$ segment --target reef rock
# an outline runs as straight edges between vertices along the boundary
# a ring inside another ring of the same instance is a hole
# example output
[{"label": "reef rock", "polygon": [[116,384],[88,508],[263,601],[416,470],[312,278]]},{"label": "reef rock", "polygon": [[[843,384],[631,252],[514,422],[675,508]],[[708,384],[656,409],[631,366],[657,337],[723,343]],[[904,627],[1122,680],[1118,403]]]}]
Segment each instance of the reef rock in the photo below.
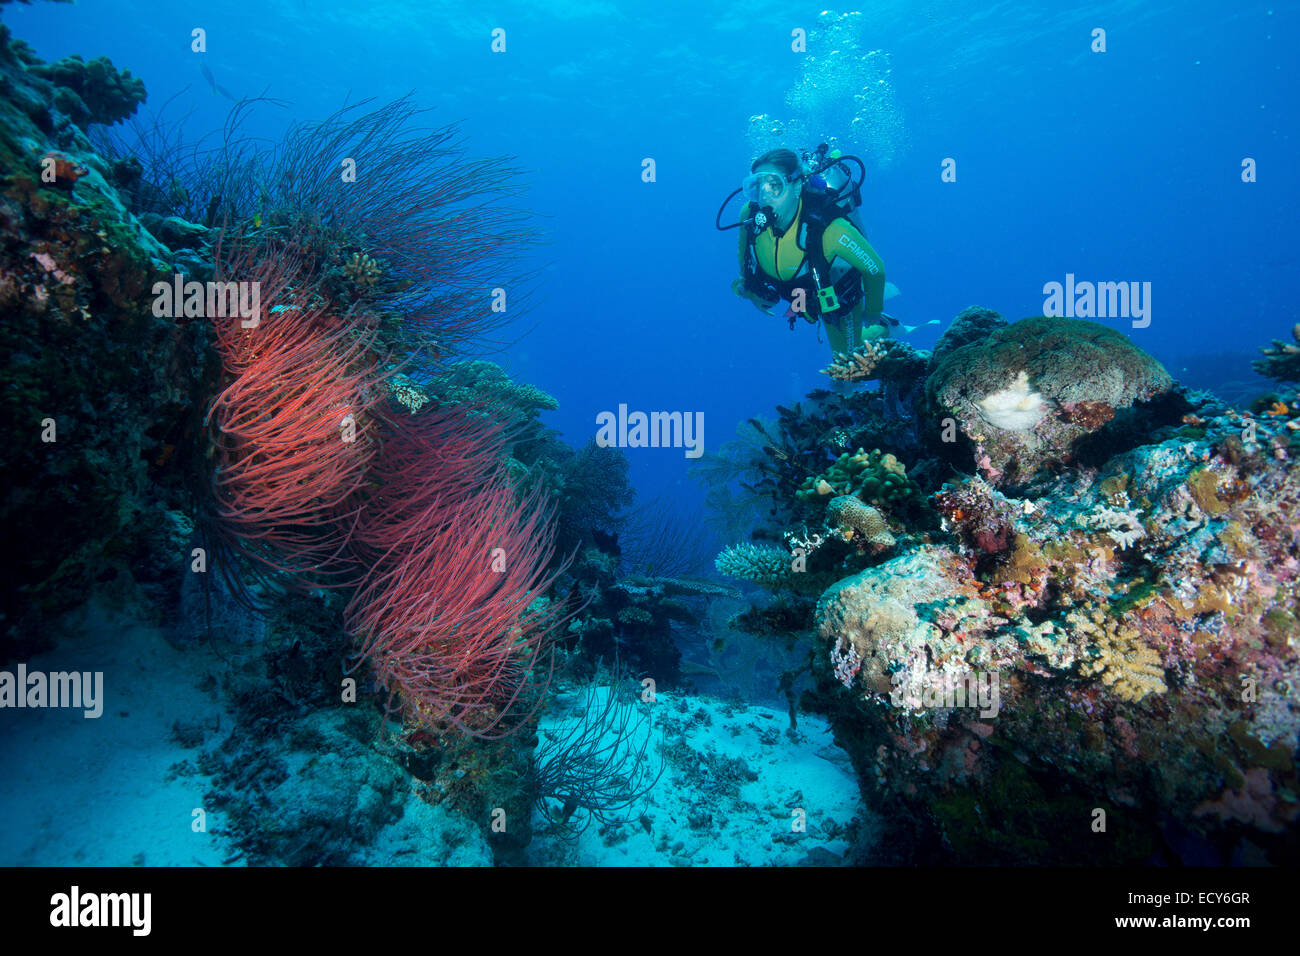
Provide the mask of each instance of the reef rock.
[{"label": "reef rock", "polygon": [[186,565],[186,523],[177,516],[190,499],[184,483],[211,371],[202,326],[152,314],[152,283],[170,278],[169,252],[141,228],[103,173],[110,168],[50,94],[51,83],[35,75],[38,59],[0,31],[0,218],[0,360],[7,372],[0,398],[0,426],[7,438],[0,476],[6,495],[0,506],[0,530],[12,546],[0,566],[0,661],[25,657],[50,640],[49,619],[87,599],[98,586],[127,598],[150,597],[166,608],[178,593]]},{"label": "reef rock", "polygon": [[1173,383],[1163,366],[1118,332],[1092,321],[1037,316],[994,331],[985,337],[945,352],[936,351],[936,361],[925,388],[935,431],[942,434],[945,420],[951,417],[974,446],[975,465],[994,483],[1025,481],[1054,465],[1075,459],[1083,439],[1101,430],[1118,412],[1168,392]]},{"label": "reef rock", "polygon": [[[1300,476],[1292,455],[1300,417],[1257,421],[1227,412],[1115,456],[1098,470],[1068,471],[1036,500],[1009,498],[977,476],[950,485],[932,499],[951,538],[940,537],[833,584],[816,606],[816,687],[804,701],[829,716],[859,775],[866,799],[897,823],[897,844],[884,858],[908,863],[1165,864],[1238,861],[1252,854],[1283,866],[1300,860],[1300,784],[1296,763],[1300,710]],[[1107,814],[1106,838],[1091,829],[1098,808]]]}]

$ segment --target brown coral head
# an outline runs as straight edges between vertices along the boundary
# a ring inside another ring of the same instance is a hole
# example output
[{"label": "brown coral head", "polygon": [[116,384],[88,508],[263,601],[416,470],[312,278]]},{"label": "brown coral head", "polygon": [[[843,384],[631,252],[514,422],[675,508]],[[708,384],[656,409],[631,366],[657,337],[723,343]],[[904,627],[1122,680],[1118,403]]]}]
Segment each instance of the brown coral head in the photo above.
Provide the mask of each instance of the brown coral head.
[{"label": "brown coral head", "polygon": [[[69,159],[61,153],[53,152],[47,152],[42,158],[42,181],[65,189],[71,189],[75,182],[90,172],[86,167]],[[53,181],[49,181],[47,170],[52,170],[54,177]]]},{"label": "brown coral head", "polygon": [[1113,419],[1115,415],[1115,409],[1107,403],[1098,401],[1079,401],[1064,405],[1062,417],[1067,421],[1077,424],[1091,432],[1101,427]]}]

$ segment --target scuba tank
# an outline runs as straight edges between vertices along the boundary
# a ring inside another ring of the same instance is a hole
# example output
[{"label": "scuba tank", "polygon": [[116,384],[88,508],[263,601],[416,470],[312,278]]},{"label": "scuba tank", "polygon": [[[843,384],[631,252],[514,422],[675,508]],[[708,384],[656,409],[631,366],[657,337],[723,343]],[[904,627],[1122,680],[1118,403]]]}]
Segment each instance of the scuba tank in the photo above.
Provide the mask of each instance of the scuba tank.
[{"label": "scuba tank", "polygon": [[[815,188],[819,188],[843,211],[843,215],[865,236],[865,231],[858,212],[863,202],[861,190],[866,178],[865,164],[856,156],[842,154],[837,148],[833,150],[824,141],[813,151],[803,151],[802,158],[809,171],[809,182]],[[855,182],[848,163],[857,164],[859,176]]]}]

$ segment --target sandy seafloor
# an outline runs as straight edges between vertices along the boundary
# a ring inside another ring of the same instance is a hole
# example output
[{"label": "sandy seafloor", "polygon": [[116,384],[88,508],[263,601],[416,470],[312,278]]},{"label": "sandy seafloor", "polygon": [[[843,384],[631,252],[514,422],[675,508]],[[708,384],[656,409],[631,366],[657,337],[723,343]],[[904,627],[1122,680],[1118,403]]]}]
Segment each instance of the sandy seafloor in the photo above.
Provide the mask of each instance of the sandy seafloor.
[{"label": "sandy seafloor", "polygon": [[[103,670],[104,710],[97,720],[70,709],[15,709],[6,713],[6,733],[0,740],[0,866],[240,866],[244,859],[220,830],[230,824],[219,810],[205,809],[205,829],[196,829],[194,809],[204,807],[211,781],[195,769],[197,750],[179,743],[174,727],[203,726],[208,746],[215,746],[234,726],[215,694],[211,677],[219,663],[208,647],[173,647],[159,629],[91,604],[69,616],[69,632],[55,651],[28,660],[28,671]],[[593,823],[576,836],[553,834],[538,813],[527,861],[542,866],[835,865],[850,847],[845,829],[857,817],[868,836],[877,823],[864,809],[846,754],[834,744],[825,721],[801,713],[794,733],[785,711],[706,696],[660,691],[654,710],[655,749],[672,755],[654,789],[610,826]],[[411,792],[400,820],[384,828],[356,862],[372,865],[491,865],[491,854],[478,828],[464,817],[427,804]],[[572,722],[587,696],[576,688],[561,692],[540,722],[542,739]],[[806,813],[806,832],[794,832],[794,808]],[[284,754],[292,770],[302,754]],[[318,777],[313,792],[302,799],[320,799]],[[293,794],[292,781],[277,794]]]}]

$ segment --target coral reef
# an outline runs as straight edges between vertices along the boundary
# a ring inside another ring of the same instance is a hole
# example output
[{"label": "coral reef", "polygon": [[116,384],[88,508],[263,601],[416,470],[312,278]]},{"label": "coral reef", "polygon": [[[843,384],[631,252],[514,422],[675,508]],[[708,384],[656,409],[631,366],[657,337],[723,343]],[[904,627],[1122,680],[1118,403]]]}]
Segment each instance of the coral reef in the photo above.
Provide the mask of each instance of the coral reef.
[{"label": "coral reef", "polygon": [[[867,801],[886,812],[896,829],[882,859],[897,862],[1132,864],[1255,858],[1285,864],[1300,859],[1300,784],[1294,758],[1300,718],[1300,544],[1300,474],[1294,465],[1300,408],[1278,395],[1265,396],[1248,414],[1232,411],[1212,396],[1177,390],[1156,362],[1099,325],[1040,319],[1005,325],[995,313],[970,309],[929,371],[931,415],[951,415],[971,441],[916,448],[917,511],[882,506],[893,547],[851,552],[843,529],[866,506],[857,478],[870,461],[878,478],[899,456],[846,452],[840,441],[864,426],[849,414],[832,428],[819,419],[829,400],[800,403],[781,426],[781,436],[816,436],[831,465],[809,472],[793,491],[784,480],[755,485],[786,521],[785,549],[760,541],[720,554],[718,568],[774,592],[772,603],[733,617],[734,627],[795,642],[815,634],[809,657],[814,684],[802,702],[832,719],[838,742],[850,752]],[[1090,814],[1102,808],[1119,832],[1104,844],[1088,839]],[[979,468],[974,476],[944,474],[925,458],[936,453]],[[832,503],[819,530],[792,503]],[[889,416],[887,405],[840,401],[845,411]],[[803,596],[826,583],[810,616]],[[807,573],[792,573],[800,555]]]},{"label": "coral reef", "polygon": [[[1288,421],[1266,427],[1234,415],[1204,417],[1201,440],[1171,439],[1125,451],[1100,470],[1059,474],[1048,497],[1009,499],[978,477],[951,484],[933,499],[956,542],[921,546],[838,582],[823,595],[817,609],[822,682],[808,701],[833,716],[870,795],[923,813],[947,842],[917,835],[907,852],[927,857],[1037,862],[1094,859],[1095,850],[1069,835],[1070,803],[1060,793],[1080,794],[1079,814],[1099,805],[1125,820],[1126,840],[1105,847],[1110,861],[1148,862],[1165,852],[1163,821],[1176,819],[1225,862],[1245,839],[1277,861],[1295,859],[1296,804],[1284,795],[1297,792],[1293,750],[1300,719],[1300,646],[1294,621],[1300,587],[1299,533],[1288,513],[1300,499],[1300,480],[1290,458]],[[1016,787],[1045,842],[1026,840],[1021,825],[995,814],[972,820],[972,805],[997,806]],[[976,675],[996,679],[999,698],[976,707],[951,692]]]},{"label": "coral reef", "polygon": [[185,478],[213,363],[207,355],[204,327],[154,314],[148,306],[151,289],[172,253],[149,236],[126,210],[83,132],[53,103],[52,86],[27,69],[40,61],[11,40],[0,24],[0,260],[0,352],[5,370],[5,388],[0,393],[0,424],[8,437],[0,475],[6,493],[0,512],[5,537],[24,546],[7,550],[0,588],[0,658],[24,657],[50,640],[49,616],[80,604],[100,586],[145,594],[149,615],[170,615],[186,566],[188,489]]}]

